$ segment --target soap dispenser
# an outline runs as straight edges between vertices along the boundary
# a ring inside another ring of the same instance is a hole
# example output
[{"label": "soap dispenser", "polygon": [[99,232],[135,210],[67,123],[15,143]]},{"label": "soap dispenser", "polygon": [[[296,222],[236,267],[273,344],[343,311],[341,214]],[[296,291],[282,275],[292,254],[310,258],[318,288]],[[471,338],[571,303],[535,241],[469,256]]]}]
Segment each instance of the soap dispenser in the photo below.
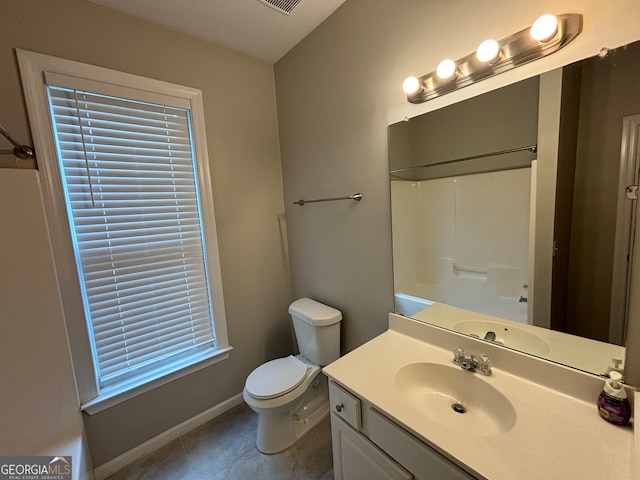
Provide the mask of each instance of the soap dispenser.
[{"label": "soap dispenser", "polygon": [[598,398],[597,405],[600,416],[609,422],[619,425],[625,425],[629,422],[631,415],[631,408],[624,386],[621,382],[622,376],[618,371],[610,371],[610,378],[605,381],[604,387]]}]

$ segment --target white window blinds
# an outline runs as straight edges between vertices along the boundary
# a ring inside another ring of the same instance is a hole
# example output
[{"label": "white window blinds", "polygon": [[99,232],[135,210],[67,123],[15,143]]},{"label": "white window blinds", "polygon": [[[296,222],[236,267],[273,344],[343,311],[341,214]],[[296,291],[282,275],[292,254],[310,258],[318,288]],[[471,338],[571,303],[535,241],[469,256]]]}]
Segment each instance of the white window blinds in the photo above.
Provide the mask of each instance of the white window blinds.
[{"label": "white window blinds", "polygon": [[47,89],[63,185],[86,314],[101,388],[153,368],[162,368],[173,361],[206,348],[215,348],[212,304],[208,282],[189,110],[50,85]]}]

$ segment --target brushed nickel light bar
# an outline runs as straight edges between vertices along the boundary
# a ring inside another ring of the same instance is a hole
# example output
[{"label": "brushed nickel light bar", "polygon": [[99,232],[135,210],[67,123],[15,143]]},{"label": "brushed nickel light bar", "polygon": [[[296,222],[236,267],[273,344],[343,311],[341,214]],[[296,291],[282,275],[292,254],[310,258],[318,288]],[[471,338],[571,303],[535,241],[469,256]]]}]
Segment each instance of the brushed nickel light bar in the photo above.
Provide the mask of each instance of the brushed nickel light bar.
[{"label": "brushed nickel light bar", "polygon": [[477,51],[455,61],[448,59],[442,61],[436,70],[421,77],[410,77],[405,80],[403,86],[408,102],[418,104],[475,83],[558,51],[572,41],[582,31],[582,14],[563,14],[557,16],[546,14],[537,19],[531,27],[522,30],[499,41],[490,39],[481,43]]}]

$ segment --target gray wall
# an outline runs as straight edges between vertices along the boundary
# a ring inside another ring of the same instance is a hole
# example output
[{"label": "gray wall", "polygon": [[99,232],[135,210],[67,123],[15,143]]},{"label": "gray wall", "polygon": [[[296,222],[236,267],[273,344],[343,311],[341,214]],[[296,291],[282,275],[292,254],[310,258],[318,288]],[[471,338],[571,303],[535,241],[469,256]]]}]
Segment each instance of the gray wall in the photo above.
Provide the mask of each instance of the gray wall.
[{"label": "gray wall", "polygon": [[63,321],[63,312],[59,304],[54,265],[51,258],[43,207],[37,176],[33,170],[1,169],[0,174],[0,282],[0,403],[2,407],[0,418],[0,452],[4,455],[19,455],[40,453],[67,438],[81,438],[83,428],[82,417],[77,407],[77,395]]},{"label": "gray wall", "polygon": [[[379,56],[390,54],[384,47],[384,38],[390,33],[374,28],[381,25],[382,10],[394,11],[397,2],[365,2],[348,0],[325,23],[276,64],[277,93],[281,147],[285,188],[285,203],[291,262],[291,277],[294,296],[309,296],[341,310],[343,314],[342,331],[342,351],[349,351],[386,329],[388,312],[393,311],[393,287],[391,245],[390,203],[386,138],[387,122],[383,111],[376,105],[377,89],[386,72],[375,72],[382,78],[370,78],[368,74]],[[311,204],[301,207],[291,203],[296,200],[349,195],[358,192],[364,196],[361,202],[344,201]]]},{"label": "gray wall", "polygon": [[[291,257],[291,276],[294,296],[309,295],[340,308],[345,313],[343,351],[348,351],[386,329],[387,312],[393,308],[388,160],[387,155],[387,125],[552,69],[595,54],[603,45],[616,46],[637,39],[640,35],[633,23],[640,20],[640,2],[605,4],[592,0],[548,2],[537,0],[524,3],[500,0],[482,8],[474,1],[445,2],[365,0],[348,0],[333,15],[276,64],[276,80],[285,198]],[[421,105],[407,104],[401,88],[404,77],[429,73],[442,58],[460,58],[471,52],[489,35],[502,38],[531,24],[536,17],[547,10],[583,13],[584,31],[572,44],[551,56]],[[290,203],[299,198],[345,195],[359,190],[365,197],[360,204],[329,203],[297,207]]]},{"label": "gray wall", "polygon": [[[266,360],[292,352],[292,344],[287,307],[291,299],[284,227],[282,185],[273,66],[244,55],[168,31],[81,0],[0,0],[2,23],[0,31],[0,122],[20,141],[30,143],[30,134],[15,57],[14,48],[30,50],[198,88],[203,91],[206,127],[219,240],[230,343],[234,348],[229,359],[158,388],[92,416],[85,415],[85,424],[94,466],[98,466],[137,445],[241,392],[246,377],[252,369]],[[2,342],[21,344],[21,349],[12,360],[16,368],[26,363],[32,351],[47,350],[48,339],[38,335],[27,341],[10,327],[12,323],[34,322],[34,330],[41,325],[64,332],[57,296],[48,294],[32,299],[41,303],[41,311],[50,311],[53,315],[32,317],[8,316],[6,312],[30,312],[17,306],[23,299],[10,296],[11,290],[3,289],[1,304]],[[13,274],[14,289],[32,291],[27,282],[40,271],[49,292],[56,289],[49,256],[46,262],[30,265],[30,275]],[[1,236],[0,250],[10,251],[14,244],[25,243],[19,238]],[[25,370],[24,384],[12,387],[28,393],[29,371]],[[13,435],[3,416],[0,428],[3,437]],[[49,400],[44,396],[39,399],[41,411],[49,411]],[[11,394],[4,383],[0,387],[2,396]],[[26,424],[21,427],[32,432],[37,426]],[[11,202],[22,202],[17,195]]]},{"label": "gray wall", "polygon": [[610,286],[612,281],[619,179],[623,118],[628,115],[640,114],[640,43],[624,48],[620,48],[603,58],[595,58],[583,63],[580,102],[580,112],[577,136],[577,150],[570,247],[569,278],[567,297],[567,330],[573,333],[604,341],[609,340],[609,324],[600,320],[609,317],[611,302]]}]

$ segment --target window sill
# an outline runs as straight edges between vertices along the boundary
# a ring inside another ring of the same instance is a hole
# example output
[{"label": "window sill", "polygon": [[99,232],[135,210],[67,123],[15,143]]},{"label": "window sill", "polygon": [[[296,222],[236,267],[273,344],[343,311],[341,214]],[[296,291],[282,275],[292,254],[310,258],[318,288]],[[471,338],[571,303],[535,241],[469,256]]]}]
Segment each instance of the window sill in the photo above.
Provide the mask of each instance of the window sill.
[{"label": "window sill", "polygon": [[228,347],[219,349],[214,352],[200,353],[185,358],[179,363],[183,365],[167,374],[165,370],[153,371],[131,380],[113,386],[102,388],[97,397],[81,405],[81,410],[90,415],[100,412],[127,400],[203,368],[227,359],[233,347]]}]

